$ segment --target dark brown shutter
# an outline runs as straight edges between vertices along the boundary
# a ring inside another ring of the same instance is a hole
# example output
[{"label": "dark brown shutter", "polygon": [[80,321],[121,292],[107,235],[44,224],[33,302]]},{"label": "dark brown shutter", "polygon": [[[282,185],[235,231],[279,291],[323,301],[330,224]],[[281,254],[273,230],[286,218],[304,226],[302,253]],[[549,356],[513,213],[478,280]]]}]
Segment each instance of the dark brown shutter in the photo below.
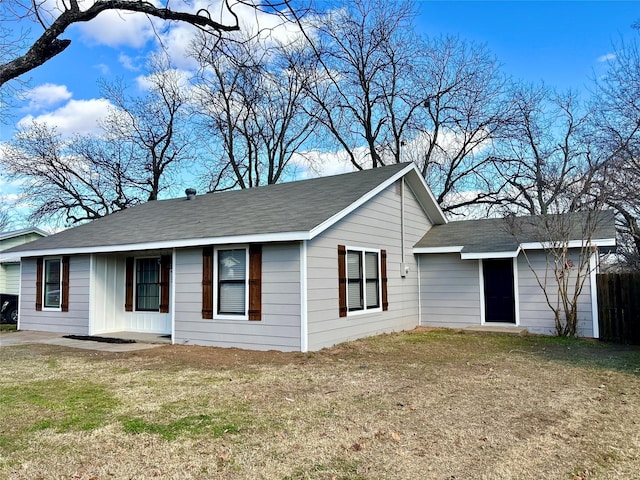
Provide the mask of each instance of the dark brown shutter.
[{"label": "dark brown shutter", "polygon": [[251,245],[249,249],[249,320],[257,321],[261,320],[261,281],[262,259],[262,245]]},{"label": "dark brown shutter", "polygon": [[202,319],[213,319],[213,247],[208,246],[203,248],[203,264],[202,287]]},{"label": "dark brown shutter", "polygon": [[126,257],[125,283],[125,311],[129,312],[133,311],[133,300],[134,278],[134,257]]},{"label": "dark brown shutter", "polygon": [[69,312],[69,270],[70,256],[63,256],[61,268],[62,268],[62,277],[61,308],[62,312]]},{"label": "dark brown shutter", "polygon": [[160,313],[169,313],[170,280],[170,274],[172,263],[172,256],[166,255],[161,257],[160,286],[160,302],[159,309]]},{"label": "dark brown shutter", "polygon": [[347,289],[346,266],[346,247],[343,245],[338,245],[338,266],[339,288],[339,317],[347,317]]},{"label": "dark brown shutter", "polygon": [[43,291],[43,257],[36,257],[36,292],[35,311],[42,311]]},{"label": "dark brown shutter", "polygon": [[382,307],[383,311],[388,311],[388,299],[387,286],[388,282],[387,273],[387,254],[386,250],[381,250],[381,266],[382,298]]}]

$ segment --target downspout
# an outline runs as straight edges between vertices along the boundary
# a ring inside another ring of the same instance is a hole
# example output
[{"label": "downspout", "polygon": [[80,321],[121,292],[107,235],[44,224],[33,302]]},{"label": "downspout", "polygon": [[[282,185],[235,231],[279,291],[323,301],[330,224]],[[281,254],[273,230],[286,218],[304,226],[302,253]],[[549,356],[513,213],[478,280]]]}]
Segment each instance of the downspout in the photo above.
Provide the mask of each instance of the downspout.
[{"label": "downspout", "polygon": [[401,277],[405,277],[408,272],[408,268],[405,263],[405,180],[402,176],[400,188],[401,204],[401,214],[400,218],[401,222],[401,260],[400,271]]}]

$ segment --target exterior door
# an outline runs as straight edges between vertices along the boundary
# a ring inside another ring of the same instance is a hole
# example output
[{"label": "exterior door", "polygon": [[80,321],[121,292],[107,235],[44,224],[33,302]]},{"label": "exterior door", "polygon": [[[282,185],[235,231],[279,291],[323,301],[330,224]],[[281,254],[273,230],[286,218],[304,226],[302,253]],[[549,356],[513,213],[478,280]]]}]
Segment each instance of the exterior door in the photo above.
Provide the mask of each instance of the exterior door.
[{"label": "exterior door", "polygon": [[515,323],[515,300],[514,289],[513,260],[510,258],[506,259],[487,259],[483,260],[484,291],[485,309],[485,322]]}]

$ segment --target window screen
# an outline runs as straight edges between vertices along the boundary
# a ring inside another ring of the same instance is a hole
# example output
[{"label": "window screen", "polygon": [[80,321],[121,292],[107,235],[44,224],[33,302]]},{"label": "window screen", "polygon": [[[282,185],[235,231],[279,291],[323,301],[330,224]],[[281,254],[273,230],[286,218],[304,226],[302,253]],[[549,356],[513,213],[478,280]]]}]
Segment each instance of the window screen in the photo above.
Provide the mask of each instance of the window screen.
[{"label": "window screen", "polygon": [[136,260],[136,310],[141,311],[158,311],[160,303],[160,258],[141,258]]},{"label": "window screen", "polygon": [[229,314],[246,315],[246,292],[247,288],[246,279],[246,274],[247,258],[246,249],[236,249],[232,250],[218,250],[218,314]]}]

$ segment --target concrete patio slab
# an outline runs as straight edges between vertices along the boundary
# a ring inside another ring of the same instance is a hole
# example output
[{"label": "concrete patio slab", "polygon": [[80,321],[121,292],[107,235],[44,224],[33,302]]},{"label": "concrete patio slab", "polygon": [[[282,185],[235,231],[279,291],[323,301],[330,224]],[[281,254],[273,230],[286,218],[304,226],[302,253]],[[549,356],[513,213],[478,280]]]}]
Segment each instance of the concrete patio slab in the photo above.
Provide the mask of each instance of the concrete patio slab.
[{"label": "concrete patio slab", "polygon": [[103,335],[106,337],[111,337],[136,340],[136,343],[112,343],[97,341],[64,338],[63,334],[37,331],[18,331],[0,334],[0,347],[30,344],[42,344],[55,345],[73,348],[117,353],[126,352],[156,348],[171,342],[157,335],[139,334],[127,334],[127,336],[115,334]]}]

